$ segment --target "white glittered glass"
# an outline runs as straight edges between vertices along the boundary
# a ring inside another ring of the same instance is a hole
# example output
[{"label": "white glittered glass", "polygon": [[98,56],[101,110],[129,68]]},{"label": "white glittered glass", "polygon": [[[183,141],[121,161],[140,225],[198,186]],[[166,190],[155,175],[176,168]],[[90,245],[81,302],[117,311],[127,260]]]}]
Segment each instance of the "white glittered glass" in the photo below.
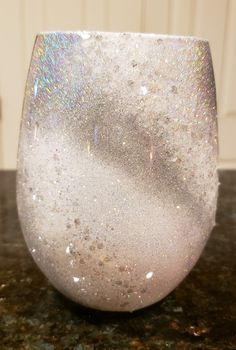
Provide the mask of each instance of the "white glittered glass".
[{"label": "white glittered glass", "polygon": [[57,289],[69,298],[83,305],[102,310],[129,311],[145,307],[163,298],[175,288],[189,272],[198,259],[214,225],[218,182],[216,167],[217,163],[217,137],[215,87],[209,43],[199,38],[164,36],[151,34],[79,32],[67,33],[52,32],[39,34],[35,43],[26,86],[18,156],[17,196],[20,221],[26,242],[36,263]]}]

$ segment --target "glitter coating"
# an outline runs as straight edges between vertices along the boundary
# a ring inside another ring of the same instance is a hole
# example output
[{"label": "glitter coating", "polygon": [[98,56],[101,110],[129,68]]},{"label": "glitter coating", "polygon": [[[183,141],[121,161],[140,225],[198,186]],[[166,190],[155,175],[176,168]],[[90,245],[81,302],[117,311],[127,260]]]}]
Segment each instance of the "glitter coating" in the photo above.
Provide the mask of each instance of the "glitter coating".
[{"label": "glitter coating", "polygon": [[164,36],[151,34],[86,32],[53,32],[39,34],[35,43],[26,87],[18,155],[17,195],[19,216],[26,242],[36,263],[57,289],[71,299],[86,306],[102,310],[131,311],[145,307],[163,298],[174,289],[189,272],[198,259],[214,225],[218,183],[217,170],[217,136],[215,86],[210,51],[208,42],[197,38]]}]

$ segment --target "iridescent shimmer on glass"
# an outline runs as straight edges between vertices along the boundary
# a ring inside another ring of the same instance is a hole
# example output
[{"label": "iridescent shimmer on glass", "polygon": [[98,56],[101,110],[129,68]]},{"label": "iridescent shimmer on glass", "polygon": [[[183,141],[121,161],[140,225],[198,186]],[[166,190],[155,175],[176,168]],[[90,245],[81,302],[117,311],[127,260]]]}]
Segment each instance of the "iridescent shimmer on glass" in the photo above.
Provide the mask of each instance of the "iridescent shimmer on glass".
[{"label": "iridescent shimmer on glass", "polygon": [[18,156],[17,198],[19,215],[25,239],[35,261],[56,288],[69,298],[86,306],[102,310],[131,311],[145,307],[163,298],[175,288],[189,272],[197,260],[215,223],[218,180],[216,168],[217,162],[217,137],[215,87],[209,44],[205,40],[189,37],[179,37],[132,33],[70,32],[39,33],[35,43],[26,88]]}]

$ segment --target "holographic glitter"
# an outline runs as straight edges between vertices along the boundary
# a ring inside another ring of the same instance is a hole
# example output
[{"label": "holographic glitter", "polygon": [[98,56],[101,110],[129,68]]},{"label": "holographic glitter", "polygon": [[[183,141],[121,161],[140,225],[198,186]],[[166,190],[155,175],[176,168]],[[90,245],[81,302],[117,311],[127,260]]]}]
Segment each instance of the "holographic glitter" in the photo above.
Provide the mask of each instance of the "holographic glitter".
[{"label": "holographic glitter", "polygon": [[17,198],[21,225],[28,246],[37,264],[58,290],[73,300],[86,306],[102,310],[131,311],[147,306],[163,298],[181,282],[196,262],[214,225],[218,183],[217,170],[217,134],[215,88],[210,49],[207,41],[191,37],[179,37],[133,33],[74,32],[51,32],[38,34],[34,48],[26,88],[18,156]]}]

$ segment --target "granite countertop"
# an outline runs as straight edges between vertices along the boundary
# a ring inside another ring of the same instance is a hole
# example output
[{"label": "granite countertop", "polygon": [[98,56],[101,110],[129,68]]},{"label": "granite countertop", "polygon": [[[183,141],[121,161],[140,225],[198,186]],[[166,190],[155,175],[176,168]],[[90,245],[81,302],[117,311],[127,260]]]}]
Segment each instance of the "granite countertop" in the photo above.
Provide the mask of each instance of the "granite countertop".
[{"label": "granite countertop", "polygon": [[220,188],[217,217],[217,225],[214,230],[201,258],[190,274],[178,288],[162,301],[152,306],[134,313],[107,313],[95,311],[78,306],[66,299],[54,289],[37,268],[26,248],[21,232],[16,210],[15,187],[15,172],[0,172],[0,350],[33,349],[51,350],[64,349],[84,350],[111,349],[136,349],[141,350],[148,349],[219,350],[236,349],[236,190],[236,171],[221,171],[220,176]]}]

